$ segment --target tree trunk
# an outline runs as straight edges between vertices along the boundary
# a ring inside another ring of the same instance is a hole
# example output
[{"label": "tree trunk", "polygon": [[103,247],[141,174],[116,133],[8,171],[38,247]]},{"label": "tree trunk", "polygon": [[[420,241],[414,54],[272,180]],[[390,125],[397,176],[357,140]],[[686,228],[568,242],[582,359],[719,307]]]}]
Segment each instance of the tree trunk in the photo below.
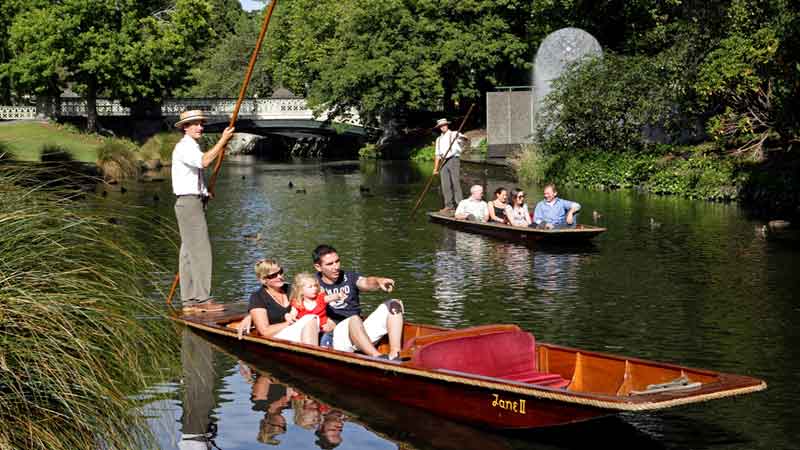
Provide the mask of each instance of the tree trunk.
[{"label": "tree trunk", "polygon": [[86,131],[89,133],[95,133],[97,130],[98,121],[97,106],[97,91],[95,82],[90,82],[87,87],[86,96],[86,106],[87,120]]}]

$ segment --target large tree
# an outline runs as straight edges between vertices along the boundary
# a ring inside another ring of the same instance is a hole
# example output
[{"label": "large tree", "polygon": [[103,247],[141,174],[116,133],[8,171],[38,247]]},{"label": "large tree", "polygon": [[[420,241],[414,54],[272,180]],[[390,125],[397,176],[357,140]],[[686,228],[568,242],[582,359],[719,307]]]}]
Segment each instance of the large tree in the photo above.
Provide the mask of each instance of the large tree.
[{"label": "large tree", "polygon": [[206,0],[148,1],[126,0],[64,0],[37,5],[16,15],[10,28],[9,36],[10,60],[4,70],[15,81],[17,89],[41,96],[57,95],[64,86],[68,85],[85,96],[88,104],[88,129],[94,131],[96,124],[96,99],[98,94],[107,94],[134,107],[156,103],[184,82],[191,66],[199,57],[199,51],[214,32],[207,19],[212,11]]}]

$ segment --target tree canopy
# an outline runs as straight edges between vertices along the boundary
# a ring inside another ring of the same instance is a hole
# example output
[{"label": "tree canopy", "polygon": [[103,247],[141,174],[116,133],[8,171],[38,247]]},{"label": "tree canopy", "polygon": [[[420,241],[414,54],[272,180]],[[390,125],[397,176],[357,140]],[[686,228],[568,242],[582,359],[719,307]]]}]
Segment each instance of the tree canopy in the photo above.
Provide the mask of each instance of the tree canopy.
[{"label": "tree canopy", "polygon": [[[148,1],[126,0],[65,0],[61,1],[36,1],[17,8],[9,27],[6,41],[7,55],[0,71],[12,83],[16,91],[42,96],[57,96],[66,86],[85,96],[89,102],[89,128],[94,129],[94,101],[100,93],[134,107],[153,105],[187,82],[190,67],[201,57],[203,47],[212,43],[217,35],[211,20],[216,20],[217,27],[226,32],[233,28],[235,16],[231,0],[178,0],[174,1],[152,0]],[[213,13],[212,3],[224,11]]]}]

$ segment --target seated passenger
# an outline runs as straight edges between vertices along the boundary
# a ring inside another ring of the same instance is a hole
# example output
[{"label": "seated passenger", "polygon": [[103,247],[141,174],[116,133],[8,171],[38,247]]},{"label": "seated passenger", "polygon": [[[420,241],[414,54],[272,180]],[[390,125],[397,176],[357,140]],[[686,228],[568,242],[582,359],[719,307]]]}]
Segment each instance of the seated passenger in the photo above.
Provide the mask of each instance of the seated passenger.
[{"label": "seated passenger", "polygon": [[524,227],[528,227],[532,222],[525,200],[525,195],[523,191],[517,188],[512,190],[510,204],[506,209],[506,217],[508,218],[510,225]]},{"label": "seated passenger", "polygon": [[508,220],[506,216],[506,211],[508,196],[508,192],[504,187],[500,187],[495,190],[495,199],[490,202],[488,210],[489,214],[489,222],[507,224]]},{"label": "seated passenger", "polygon": [[[323,329],[328,333],[330,324],[336,321],[333,331],[333,348],[340,351],[353,352],[357,350],[369,356],[387,358],[391,360],[398,358],[402,343],[403,319],[403,305],[398,299],[391,299],[381,304],[365,319],[361,320],[360,290],[392,292],[394,285],[394,279],[372,276],[363,276],[357,272],[341,270],[339,254],[332,246],[322,244],[316,247],[312,255],[314,266],[317,271],[317,278],[321,287],[328,295],[343,294],[343,298],[328,303],[327,310],[329,321]],[[373,345],[388,334],[389,350],[388,355],[382,355]]]},{"label": "seated passenger", "polygon": [[[327,295],[321,290],[319,282],[316,277],[307,272],[303,272],[296,275],[293,282],[293,290],[291,296],[291,307],[290,316],[297,320],[309,315],[314,315],[318,318],[320,328],[325,327],[328,320],[326,310],[327,304],[333,301],[340,301],[345,299],[346,295],[341,292]],[[324,333],[320,341],[320,345],[326,347],[331,347],[333,336],[331,332]]]},{"label": "seated passenger", "polygon": [[239,336],[249,330],[251,323],[262,337],[284,339],[294,342],[318,345],[319,320],[316,315],[307,315],[301,318],[291,317],[291,304],[289,298],[290,286],[285,282],[283,269],[275,260],[264,259],[257,262],[255,268],[256,275],[262,284],[261,288],[250,296],[248,307],[249,314],[242,321],[238,327]]},{"label": "seated passenger", "polygon": [[483,188],[479,185],[473,185],[470,189],[470,197],[459,202],[454,217],[460,220],[468,220],[482,222],[486,222],[489,216],[487,203],[482,200],[483,194]]},{"label": "seated passenger", "polygon": [[533,220],[536,227],[548,229],[570,227],[574,227],[576,223],[575,215],[580,210],[581,206],[579,203],[561,199],[557,197],[558,193],[556,187],[553,183],[547,183],[544,188],[544,200],[540,201],[535,208]]}]

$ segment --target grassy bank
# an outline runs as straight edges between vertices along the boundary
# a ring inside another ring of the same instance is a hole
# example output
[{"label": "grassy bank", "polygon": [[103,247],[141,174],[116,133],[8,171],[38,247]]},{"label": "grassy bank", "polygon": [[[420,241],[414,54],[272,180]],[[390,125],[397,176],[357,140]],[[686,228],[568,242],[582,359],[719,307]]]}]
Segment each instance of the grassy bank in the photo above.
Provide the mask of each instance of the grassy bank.
[{"label": "grassy bank", "polygon": [[143,448],[154,447],[147,434],[144,418],[138,415],[130,396],[150,384],[176,350],[174,331],[165,320],[148,321],[136,320],[142,316],[164,316],[163,311],[147,298],[147,280],[159,270],[129,231],[114,223],[135,220],[117,216],[114,222],[108,214],[91,210],[86,202],[63,190],[53,191],[36,181],[46,176],[35,169],[18,167],[5,163],[0,165],[0,227],[0,306],[0,418],[4,424],[0,431],[0,448],[52,449],[99,448]]},{"label": "grassy bank", "polygon": [[524,146],[512,162],[521,183],[538,183],[550,181],[592,189],[608,189],[631,188],[656,194],[677,195],[689,198],[719,201],[735,200],[740,201],[755,201],[775,209],[789,209],[789,214],[795,214],[800,196],[800,159],[783,157],[778,161],[759,162],[742,156],[720,154],[707,145],[665,148],[657,152],[614,152],[594,150],[578,150],[554,154],[547,154],[534,145]]},{"label": "grassy bank", "polygon": [[61,148],[68,151],[76,161],[93,162],[97,159],[96,149],[104,142],[101,137],[81,133],[73,127],[54,124],[46,122],[18,122],[0,125],[0,142],[4,143],[9,151],[14,155],[14,159],[21,161],[39,161],[42,149],[48,146]]}]

